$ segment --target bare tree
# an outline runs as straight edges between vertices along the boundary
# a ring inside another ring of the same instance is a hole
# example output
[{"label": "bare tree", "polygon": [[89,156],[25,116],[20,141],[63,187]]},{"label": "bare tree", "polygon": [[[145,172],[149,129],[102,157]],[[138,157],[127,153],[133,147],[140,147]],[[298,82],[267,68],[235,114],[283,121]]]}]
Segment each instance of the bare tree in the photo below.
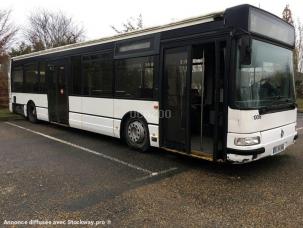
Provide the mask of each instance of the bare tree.
[{"label": "bare tree", "polygon": [[18,30],[13,24],[10,19],[11,13],[11,11],[9,10],[0,10],[0,54],[1,54],[5,53],[10,46],[12,41]]},{"label": "bare tree", "polygon": [[32,47],[33,51],[37,51],[55,47],[61,46],[78,42],[84,40],[84,29],[76,25],[71,17],[68,17],[61,12],[52,12],[45,10],[39,10],[39,11],[32,13],[29,19],[29,27],[25,31],[25,37],[28,42]]},{"label": "bare tree", "polygon": [[112,25],[110,26],[115,32],[119,34],[128,32],[141,29],[143,28],[143,21],[142,16],[140,13],[139,16],[136,18],[130,17],[124,24],[123,22],[121,28],[117,28],[117,27]]},{"label": "bare tree", "polygon": [[[289,4],[287,4],[284,9],[282,13],[282,16],[283,20],[292,25],[294,25],[294,22],[292,16],[292,12],[289,6]],[[296,47],[293,53],[294,63],[294,68],[296,72],[294,73],[296,73],[298,69],[297,54],[297,50]]]},{"label": "bare tree", "polygon": [[293,22],[292,13],[290,9],[289,4],[287,4],[282,13],[282,17],[287,23],[288,21],[288,23],[293,25]]},{"label": "bare tree", "polygon": [[298,68],[297,67],[298,72],[299,72],[303,73],[303,25],[301,21],[299,19],[296,26],[296,60]]},{"label": "bare tree", "polygon": [[292,13],[290,8],[287,4],[283,11],[282,16],[285,21],[295,26],[295,48],[293,54],[294,63],[295,75],[295,83],[296,87],[297,95],[302,96],[303,96],[303,45],[303,25],[299,19],[298,20],[296,24],[295,24],[293,19],[292,17]]},{"label": "bare tree", "polygon": [[298,72],[302,72],[303,70],[303,29],[303,25],[299,19],[298,18],[297,24],[294,24],[294,21],[292,16],[292,12],[288,4],[287,4],[283,11],[282,15],[284,20],[290,24],[295,26],[295,33],[296,31],[295,38],[295,45],[294,56],[295,70]]},{"label": "bare tree", "polygon": [[0,55],[0,106],[7,107],[8,105],[8,80],[9,62],[9,57],[6,55]]}]

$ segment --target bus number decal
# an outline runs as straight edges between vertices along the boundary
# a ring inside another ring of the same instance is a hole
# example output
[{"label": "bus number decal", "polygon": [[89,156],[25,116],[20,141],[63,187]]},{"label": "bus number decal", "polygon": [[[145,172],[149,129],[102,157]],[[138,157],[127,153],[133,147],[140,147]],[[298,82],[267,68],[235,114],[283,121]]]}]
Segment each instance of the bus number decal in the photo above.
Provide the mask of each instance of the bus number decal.
[{"label": "bus number decal", "polygon": [[261,115],[255,115],[253,116],[254,120],[258,120],[261,119]]}]

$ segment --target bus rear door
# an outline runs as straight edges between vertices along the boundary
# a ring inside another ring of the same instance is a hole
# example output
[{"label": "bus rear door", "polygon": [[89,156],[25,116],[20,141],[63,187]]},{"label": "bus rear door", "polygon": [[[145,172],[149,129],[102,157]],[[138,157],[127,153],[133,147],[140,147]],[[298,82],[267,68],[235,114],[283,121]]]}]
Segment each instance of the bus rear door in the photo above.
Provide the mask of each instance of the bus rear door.
[{"label": "bus rear door", "polygon": [[68,108],[67,79],[66,74],[67,76],[67,65],[65,60],[59,61],[53,62],[48,64],[47,72],[48,86],[48,98],[49,118],[50,122],[54,122],[66,125],[68,125]]}]

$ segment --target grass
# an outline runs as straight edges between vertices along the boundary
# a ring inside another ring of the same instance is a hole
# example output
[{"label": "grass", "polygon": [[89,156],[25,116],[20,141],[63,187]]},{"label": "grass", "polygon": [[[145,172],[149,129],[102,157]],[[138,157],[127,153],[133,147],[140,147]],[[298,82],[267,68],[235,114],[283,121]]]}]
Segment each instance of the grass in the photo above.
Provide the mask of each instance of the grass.
[{"label": "grass", "polygon": [[0,107],[0,121],[4,121],[12,119],[16,119],[20,118],[20,116],[12,113],[7,109],[9,108],[4,108]]},{"label": "grass", "polygon": [[7,108],[1,108],[0,106],[0,117],[7,117],[11,114]]},{"label": "grass", "polygon": [[303,112],[303,98],[297,98],[297,101],[296,102],[298,106],[298,111]]}]

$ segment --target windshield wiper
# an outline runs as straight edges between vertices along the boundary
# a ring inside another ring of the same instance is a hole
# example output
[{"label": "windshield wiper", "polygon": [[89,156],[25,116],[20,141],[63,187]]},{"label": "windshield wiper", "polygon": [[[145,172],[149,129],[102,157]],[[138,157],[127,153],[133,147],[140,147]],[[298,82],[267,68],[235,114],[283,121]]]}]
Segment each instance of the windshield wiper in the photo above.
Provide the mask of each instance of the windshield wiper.
[{"label": "windshield wiper", "polygon": [[273,106],[277,104],[281,104],[281,102],[284,102],[289,103],[291,100],[289,97],[281,96],[280,95],[272,98],[275,100],[271,102],[270,106]]},{"label": "windshield wiper", "polygon": [[260,115],[268,113],[271,110],[277,110],[281,108],[285,108],[285,106],[294,105],[294,102],[290,102],[292,101],[292,99],[288,97],[282,96],[278,95],[280,96],[271,97],[271,98],[273,101],[268,104],[269,105],[259,107],[259,111]]},{"label": "windshield wiper", "polygon": [[[263,106],[259,108],[259,113],[260,115],[265,114],[269,112],[271,111],[269,110],[276,110],[285,109],[286,107],[290,107],[294,106],[295,108],[295,103],[290,101],[294,101],[288,97],[277,96],[272,98],[276,100],[274,100],[267,106]],[[281,102],[285,102],[286,103],[281,103]]]}]

